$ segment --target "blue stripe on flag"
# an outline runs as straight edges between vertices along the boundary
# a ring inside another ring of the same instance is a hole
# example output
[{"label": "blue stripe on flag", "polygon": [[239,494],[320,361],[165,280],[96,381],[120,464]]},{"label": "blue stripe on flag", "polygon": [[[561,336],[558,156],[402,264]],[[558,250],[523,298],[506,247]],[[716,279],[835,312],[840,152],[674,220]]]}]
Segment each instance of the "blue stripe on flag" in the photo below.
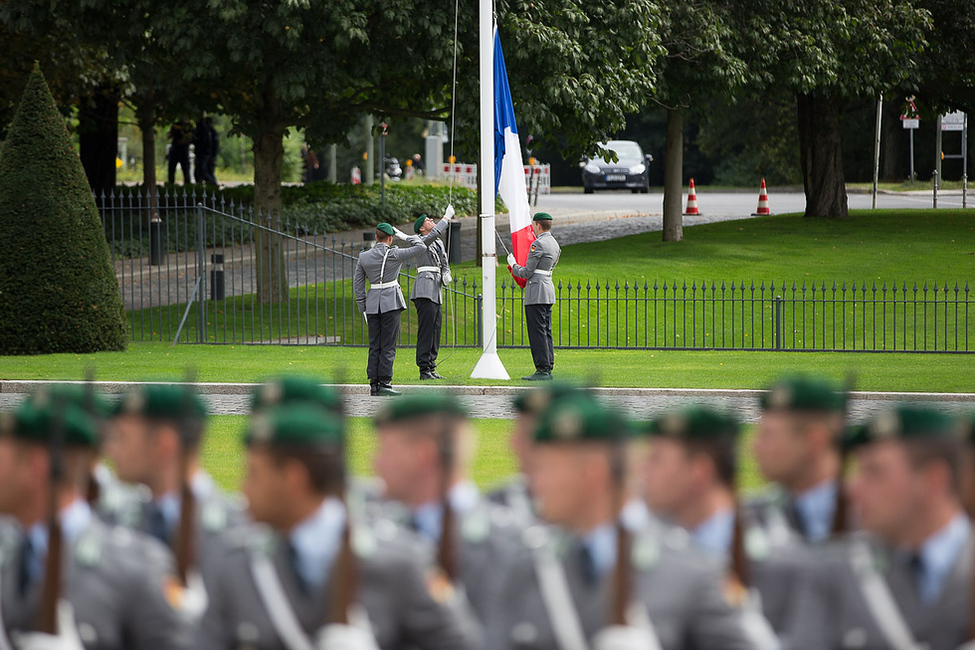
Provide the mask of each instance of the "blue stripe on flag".
[{"label": "blue stripe on flag", "polygon": [[496,30],[494,45],[494,124],[495,146],[495,195],[497,195],[498,185],[500,181],[503,161],[505,154],[505,129],[510,128],[513,134],[517,132],[512,100],[500,38],[500,34]]}]

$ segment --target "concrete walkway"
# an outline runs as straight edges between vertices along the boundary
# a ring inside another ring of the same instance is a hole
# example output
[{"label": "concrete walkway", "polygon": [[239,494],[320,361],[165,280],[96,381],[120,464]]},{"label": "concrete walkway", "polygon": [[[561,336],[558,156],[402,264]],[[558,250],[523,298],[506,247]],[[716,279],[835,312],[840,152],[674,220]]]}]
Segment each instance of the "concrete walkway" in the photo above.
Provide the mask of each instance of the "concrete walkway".
[{"label": "concrete walkway", "polygon": [[[758,419],[758,398],[762,391],[755,390],[655,388],[598,388],[597,393],[616,404],[630,417],[646,419],[673,407],[691,403],[703,403],[731,409],[746,421],[753,422]],[[850,413],[852,421],[860,421],[885,408],[904,401],[922,402],[956,413],[975,413],[975,393],[917,393],[858,391],[853,393]],[[464,386],[396,385],[397,389],[410,393],[444,388],[456,393],[467,406],[474,418],[512,419],[515,414],[511,404],[512,398],[525,388],[506,386]],[[200,383],[196,385],[215,415],[246,415],[249,411],[250,393],[256,384],[248,383]],[[347,412],[350,416],[371,417],[391,398],[370,397],[368,385],[359,384],[337,386],[344,392]],[[10,408],[39,386],[48,382],[12,380],[2,380],[0,384],[0,409]],[[98,390],[116,395],[137,384],[133,382],[97,382]]]}]

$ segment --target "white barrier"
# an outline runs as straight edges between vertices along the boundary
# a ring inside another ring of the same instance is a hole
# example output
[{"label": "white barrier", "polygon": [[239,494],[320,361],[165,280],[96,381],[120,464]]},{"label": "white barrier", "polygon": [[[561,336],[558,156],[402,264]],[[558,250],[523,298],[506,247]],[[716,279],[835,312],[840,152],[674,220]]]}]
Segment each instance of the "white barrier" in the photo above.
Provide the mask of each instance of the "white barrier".
[{"label": "white barrier", "polygon": [[[532,166],[524,165],[525,183],[529,193],[536,192],[540,194],[551,194],[551,169],[549,164],[536,164],[533,171]],[[443,177],[449,181],[451,176],[455,182],[470,189],[477,189],[477,165],[462,163],[444,163],[441,170]]]}]

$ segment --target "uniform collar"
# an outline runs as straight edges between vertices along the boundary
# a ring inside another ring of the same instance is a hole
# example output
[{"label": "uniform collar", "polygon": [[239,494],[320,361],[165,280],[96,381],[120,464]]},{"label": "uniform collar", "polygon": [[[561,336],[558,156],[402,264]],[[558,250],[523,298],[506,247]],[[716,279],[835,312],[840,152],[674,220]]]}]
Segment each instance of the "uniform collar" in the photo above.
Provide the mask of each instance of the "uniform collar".
[{"label": "uniform collar", "polygon": [[[434,500],[412,509],[413,522],[420,533],[431,540],[439,541],[442,530],[442,506],[440,500]],[[480,495],[476,486],[471,481],[460,481],[448,491],[448,500],[454,513],[463,515],[474,509],[479,501]]]},{"label": "uniform collar", "polygon": [[[181,512],[181,498],[178,491],[172,491],[153,500],[153,504],[161,511],[167,527],[170,531],[175,527]],[[207,473],[201,470],[196,472],[191,479],[191,489],[197,501],[206,500],[214,494],[215,486],[212,477]]]},{"label": "uniform collar", "polygon": [[923,567],[919,585],[919,593],[923,602],[930,605],[936,602],[958,558],[964,549],[971,531],[971,524],[967,517],[959,513],[946,525],[925,540],[918,551]]},{"label": "uniform collar", "polygon": [[296,556],[296,568],[306,584],[320,586],[324,583],[327,572],[338,552],[346,519],[346,512],[342,502],[335,498],[326,498],[315,511],[291,530],[288,536],[288,540],[292,547]]},{"label": "uniform collar", "polygon": [[692,541],[696,547],[708,553],[723,556],[727,554],[731,547],[733,537],[735,514],[733,509],[726,508],[718,511],[709,518],[694,528],[688,531]]},{"label": "uniform collar", "polygon": [[[92,512],[88,503],[81,499],[75,499],[69,506],[62,510],[59,517],[62,531],[65,540],[72,544],[77,540],[92,521]],[[46,555],[49,539],[49,530],[46,521],[41,520],[25,530],[25,535],[29,538],[38,558]]]},{"label": "uniform collar", "polygon": [[806,537],[812,542],[817,543],[826,540],[830,535],[835,509],[837,490],[837,483],[832,480],[826,480],[793,497],[796,508],[803,520]]}]

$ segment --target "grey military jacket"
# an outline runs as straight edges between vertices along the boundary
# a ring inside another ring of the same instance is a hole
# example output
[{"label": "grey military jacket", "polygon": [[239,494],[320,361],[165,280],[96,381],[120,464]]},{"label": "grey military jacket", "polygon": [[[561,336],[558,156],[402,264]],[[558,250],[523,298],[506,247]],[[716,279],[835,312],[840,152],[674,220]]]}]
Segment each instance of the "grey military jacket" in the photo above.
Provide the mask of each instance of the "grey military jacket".
[{"label": "grey military jacket", "polygon": [[[435,601],[425,583],[424,552],[417,543],[391,522],[379,522],[356,531],[354,547],[359,560],[358,600],[365,610],[380,649],[461,650],[480,647],[480,639],[470,636],[471,627],[461,620],[452,609]],[[288,650],[277,633],[259,592],[251,567],[253,554],[263,554],[271,560],[292,609],[310,640],[326,622],[331,588],[303,590],[288,562],[286,546],[279,536],[261,527],[252,526],[227,533],[236,540],[228,544],[229,550],[219,563],[215,580],[209,590],[209,607],[201,623],[196,647],[212,650]]]},{"label": "grey military jacket", "polygon": [[[656,522],[634,536],[631,556],[633,599],[644,606],[663,650],[737,650],[751,647],[741,626],[740,613],[725,602],[721,589],[721,574],[713,565],[686,546],[686,535],[674,537]],[[537,528],[531,528],[525,536],[525,551],[505,579],[498,619],[489,624],[489,648],[500,650],[547,650],[559,648],[553,628],[561,623],[550,619],[540,589],[531,548],[538,544]],[[608,622],[611,582],[610,575],[593,585],[585,583],[581,559],[565,537],[549,535],[549,539],[565,570],[571,596],[587,639],[591,640]]]},{"label": "grey military jacket", "polygon": [[[425,237],[412,237],[408,248],[392,247],[385,243],[378,244],[373,248],[360,254],[354,271],[353,282],[353,290],[360,311],[370,315],[406,309],[406,303],[397,279],[404,263],[427,252],[427,247],[450,225],[446,219],[441,219]],[[366,279],[372,285],[391,283],[388,287],[366,289]]]},{"label": "grey military jacket", "polygon": [[527,527],[537,522],[537,517],[527,481],[527,476],[519,474],[487,493],[485,497],[488,501],[511,510],[517,523],[523,527]]},{"label": "grey military jacket", "polygon": [[552,274],[558,262],[561,252],[560,246],[550,232],[542,232],[531,245],[525,266],[516,265],[512,267],[512,274],[516,277],[528,280],[524,294],[524,305],[542,304],[553,305],[556,297]]},{"label": "grey military jacket", "polygon": [[[243,499],[239,496],[227,494],[214,485],[208,496],[197,499],[196,535],[197,563],[205,584],[209,585],[209,572],[215,561],[224,551],[222,533],[226,530],[249,522]],[[116,481],[104,488],[99,502],[93,509],[95,515],[105,522],[148,534],[149,526],[148,520],[151,498],[151,494],[145,486],[133,486]]]},{"label": "grey military jacket", "polygon": [[436,239],[427,246],[427,250],[415,259],[417,270],[417,277],[411,290],[410,299],[415,300],[419,298],[430,300],[437,304],[441,304],[441,290],[444,275],[449,272],[449,268],[446,251],[441,240]]},{"label": "grey military jacket", "polygon": [[795,614],[790,623],[790,650],[837,650],[841,649],[886,650],[890,647],[860,588],[851,560],[851,543],[866,543],[870,549],[873,569],[879,572],[888,586],[904,621],[910,629],[919,648],[930,650],[957,650],[967,639],[972,588],[972,567],[975,539],[971,536],[947,579],[939,600],[929,607],[920,602],[911,570],[904,559],[860,533],[846,541],[830,543],[816,549],[816,556],[808,571],[798,598]]},{"label": "grey military jacket", "polygon": [[[110,526],[94,518],[72,545],[66,545],[63,565],[63,596],[72,604],[79,636],[86,650],[170,650],[194,648],[190,621],[171,604],[176,586],[171,555],[165,547],[149,537],[115,526]],[[35,580],[23,598],[19,592],[18,581],[23,535],[18,526],[6,523],[0,534],[0,573],[3,625],[9,637],[33,629],[41,596],[42,580]]]},{"label": "grey military jacket", "polygon": [[[458,526],[459,555],[458,560],[461,581],[472,610],[483,625],[494,617],[493,609],[498,605],[505,567],[520,553],[522,527],[513,511],[507,508],[481,499],[475,507],[459,517]],[[368,505],[366,515],[374,519],[386,519],[402,527],[409,527],[410,511],[400,503],[391,501],[377,501]],[[436,549],[428,538],[417,534],[432,559],[435,555]]]}]

